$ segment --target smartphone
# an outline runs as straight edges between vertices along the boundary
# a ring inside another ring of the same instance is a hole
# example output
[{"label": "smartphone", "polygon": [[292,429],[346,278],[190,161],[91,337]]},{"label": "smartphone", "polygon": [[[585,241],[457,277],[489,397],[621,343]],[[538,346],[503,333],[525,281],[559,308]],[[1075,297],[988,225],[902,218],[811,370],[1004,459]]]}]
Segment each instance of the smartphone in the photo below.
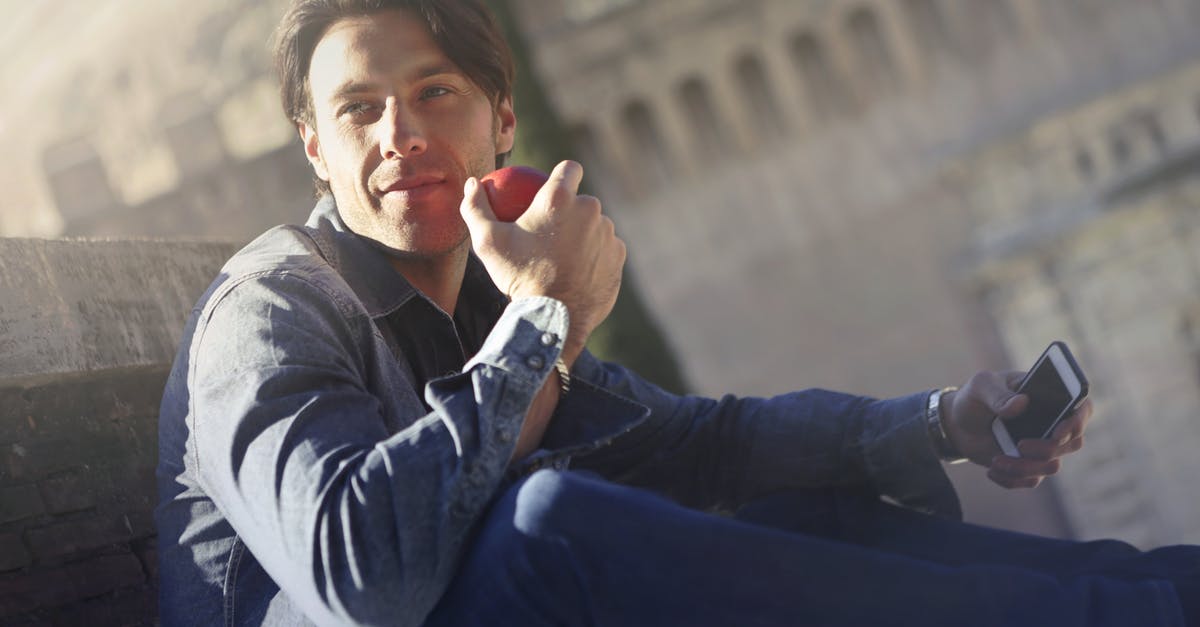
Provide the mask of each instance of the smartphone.
[{"label": "smartphone", "polygon": [[1048,437],[1056,425],[1075,410],[1088,395],[1088,381],[1064,342],[1056,341],[1050,344],[1022,380],[1016,392],[1029,396],[1029,405],[1023,413],[1009,418],[996,417],[992,423],[992,430],[1002,451],[1009,456],[1021,457],[1015,444],[1023,439]]}]

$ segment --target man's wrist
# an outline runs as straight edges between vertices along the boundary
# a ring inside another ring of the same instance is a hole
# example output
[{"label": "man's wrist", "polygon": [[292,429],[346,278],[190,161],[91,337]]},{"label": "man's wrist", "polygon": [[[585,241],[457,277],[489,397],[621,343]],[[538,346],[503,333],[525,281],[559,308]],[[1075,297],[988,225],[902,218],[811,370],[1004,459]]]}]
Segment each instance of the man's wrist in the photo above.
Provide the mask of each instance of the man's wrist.
[{"label": "man's wrist", "polygon": [[560,399],[568,393],[570,389],[570,371],[561,354],[555,361],[554,366],[557,374],[560,392]]},{"label": "man's wrist", "polygon": [[943,412],[943,399],[951,396],[959,389],[953,386],[931,392],[927,400],[925,416],[928,433],[935,451],[939,458],[946,463],[955,464],[966,461],[966,457],[960,452],[948,435],[946,419],[948,415]]}]

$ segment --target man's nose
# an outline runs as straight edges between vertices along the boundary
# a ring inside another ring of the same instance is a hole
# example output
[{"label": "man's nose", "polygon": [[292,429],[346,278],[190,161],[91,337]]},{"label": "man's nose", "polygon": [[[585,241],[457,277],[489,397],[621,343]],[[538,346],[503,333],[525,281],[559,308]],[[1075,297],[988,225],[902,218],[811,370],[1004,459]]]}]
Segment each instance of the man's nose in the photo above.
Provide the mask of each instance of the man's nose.
[{"label": "man's nose", "polygon": [[404,158],[424,152],[426,148],[426,141],[418,123],[408,111],[401,107],[393,106],[388,106],[380,126],[380,149],[382,156],[386,159]]}]

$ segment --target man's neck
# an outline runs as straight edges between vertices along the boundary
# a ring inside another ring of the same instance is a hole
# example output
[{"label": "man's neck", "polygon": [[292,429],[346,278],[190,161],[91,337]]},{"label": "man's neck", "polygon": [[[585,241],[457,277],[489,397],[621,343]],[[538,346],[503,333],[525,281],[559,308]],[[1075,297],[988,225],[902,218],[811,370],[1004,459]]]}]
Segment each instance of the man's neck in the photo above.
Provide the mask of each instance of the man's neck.
[{"label": "man's neck", "polygon": [[398,272],[413,286],[449,315],[453,317],[465,273],[470,247],[468,241],[447,254],[433,258],[406,258],[390,257],[390,261],[394,269]]}]

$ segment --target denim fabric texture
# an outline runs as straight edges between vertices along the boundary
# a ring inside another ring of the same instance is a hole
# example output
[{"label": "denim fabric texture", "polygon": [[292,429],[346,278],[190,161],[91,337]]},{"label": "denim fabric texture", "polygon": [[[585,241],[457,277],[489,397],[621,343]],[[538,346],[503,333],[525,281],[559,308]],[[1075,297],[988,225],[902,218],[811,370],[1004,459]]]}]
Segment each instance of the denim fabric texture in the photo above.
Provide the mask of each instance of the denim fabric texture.
[{"label": "denim fabric texture", "polygon": [[452,582],[490,505],[510,487],[540,468],[587,470],[609,481],[645,488],[692,508],[732,508],[779,490],[857,485],[919,510],[959,519],[959,504],[927,437],[921,413],[927,392],[890,400],[876,400],[814,389],[770,398],[672,396],[625,369],[584,353],[574,364],[571,390],[559,403],[541,449],[514,468],[507,467],[524,416],[562,349],[569,317],[562,303],[545,297],[507,302],[472,256],[455,314],[449,317],[392,269],[386,248],[347,230],[329,196],[319,201],[306,226],[277,226],[233,256],[191,312],[160,409],[158,534],[163,625],[421,624]]},{"label": "denim fabric texture", "polygon": [[882,502],[870,489],[828,488],[779,492],[755,500],[726,517],[702,513],[645,490],[620,485],[581,471],[542,470],[508,488],[489,510],[458,574],[426,623],[426,627],[560,626],[749,627],[821,626],[826,627],[1137,627],[1185,625],[1172,584],[1200,576],[1200,547],[1179,546],[1144,552],[1116,540],[1080,542],[1037,537],[928,516]]}]

